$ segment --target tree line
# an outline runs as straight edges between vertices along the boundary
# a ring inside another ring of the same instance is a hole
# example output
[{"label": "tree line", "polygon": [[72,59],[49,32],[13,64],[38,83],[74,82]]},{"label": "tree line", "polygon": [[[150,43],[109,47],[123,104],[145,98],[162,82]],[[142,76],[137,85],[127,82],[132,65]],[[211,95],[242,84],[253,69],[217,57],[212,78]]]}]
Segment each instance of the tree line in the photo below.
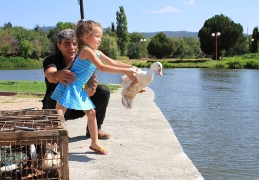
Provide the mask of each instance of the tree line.
[{"label": "tree line", "polygon": [[[207,56],[216,59],[216,54],[218,54],[217,57],[239,55],[250,53],[258,53],[258,40],[259,38],[258,27],[254,28],[252,35],[245,37],[243,33],[243,28],[241,25],[234,22],[228,17],[223,15],[217,15],[205,21],[204,25],[199,31],[198,35],[199,39],[192,37],[168,37],[162,32],[158,33],[154,36],[150,38],[146,38],[143,34],[136,32],[129,33],[127,19],[123,6],[119,6],[119,11],[116,12],[116,26],[114,22],[112,22],[110,27],[107,28],[103,35],[101,46],[98,48],[113,59],[119,59],[123,56],[126,56],[130,59],[153,58],[163,59],[161,58],[194,58]],[[49,32],[43,32],[37,24],[33,30],[28,30],[22,27],[12,27],[12,23],[8,22],[0,29],[0,56],[8,57],[9,56],[19,56],[24,58],[41,59],[57,51],[55,44],[56,42],[56,34],[64,29],[70,28],[74,29],[76,24],[69,22],[58,22],[54,29],[50,29]],[[216,33],[220,32],[220,36],[212,36],[212,33]]]}]

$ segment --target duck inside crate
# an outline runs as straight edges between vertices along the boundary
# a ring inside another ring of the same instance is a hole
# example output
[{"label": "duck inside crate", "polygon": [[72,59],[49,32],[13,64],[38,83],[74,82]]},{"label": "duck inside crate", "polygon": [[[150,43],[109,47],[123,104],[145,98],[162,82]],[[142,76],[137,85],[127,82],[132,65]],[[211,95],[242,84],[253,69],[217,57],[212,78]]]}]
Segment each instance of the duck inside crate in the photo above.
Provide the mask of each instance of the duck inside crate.
[{"label": "duck inside crate", "polygon": [[0,174],[0,180],[15,180],[38,179],[69,179],[68,158],[68,133],[64,126],[64,119],[62,111],[56,110],[22,110],[20,111],[0,111],[0,163],[1,167]]}]

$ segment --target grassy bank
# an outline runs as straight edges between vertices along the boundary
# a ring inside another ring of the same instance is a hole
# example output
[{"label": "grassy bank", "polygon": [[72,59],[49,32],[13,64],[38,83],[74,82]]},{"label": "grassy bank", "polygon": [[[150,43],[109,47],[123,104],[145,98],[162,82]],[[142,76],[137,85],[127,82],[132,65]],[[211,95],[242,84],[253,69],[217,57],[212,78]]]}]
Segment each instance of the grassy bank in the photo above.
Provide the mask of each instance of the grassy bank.
[{"label": "grassy bank", "polygon": [[175,59],[171,58],[163,59],[144,59],[146,60],[130,59],[132,60],[127,59],[119,60],[122,62],[133,65],[139,67],[150,67],[150,66],[153,62],[158,61],[162,63],[163,64],[163,68],[207,68],[228,69],[259,69],[259,53],[251,53],[249,54],[245,54],[241,56],[227,57],[222,58],[224,59],[218,60],[213,60],[209,58],[189,59]]},{"label": "grassy bank", "polygon": [[[5,80],[1,80],[0,83],[0,92],[16,92],[21,96],[39,96],[43,97],[44,94],[46,89],[45,84],[45,82],[39,81],[15,81]],[[110,89],[111,93],[112,92],[116,91],[119,87],[119,85],[104,84]]]},{"label": "grassy bank", "polygon": [[21,57],[8,57],[0,56],[0,69],[26,69],[24,68],[31,69],[35,69],[42,68],[42,60],[38,60],[27,58],[29,59],[25,59]]}]

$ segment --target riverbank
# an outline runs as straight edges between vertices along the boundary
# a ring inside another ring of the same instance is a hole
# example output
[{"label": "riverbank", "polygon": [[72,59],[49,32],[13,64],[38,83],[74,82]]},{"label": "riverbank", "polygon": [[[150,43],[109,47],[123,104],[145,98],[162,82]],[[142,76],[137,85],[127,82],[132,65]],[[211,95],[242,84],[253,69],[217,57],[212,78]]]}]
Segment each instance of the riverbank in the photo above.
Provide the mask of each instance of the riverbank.
[{"label": "riverbank", "polygon": [[[164,68],[205,68],[228,69],[259,69],[259,53],[247,53],[249,54],[238,55],[231,57],[224,57],[219,60],[214,60],[210,58],[198,57],[200,58],[190,59],[173,58],[153,59],[148,58],[146,59],[130,59],[127,57],[122,57],[118,60],[116,60],[124,63],[133,65],[140,68],[149,67],[153,62],[158,61],[162,63]],[[16,63],[18,57],[14,57],[8,58],[0,56],[1,65],[0,66],[0,70],[25,69],[29,69],[42,68],[42,61],[33,60],[33,63],[25,59],[21,59]]]},{"label": "riverbank", "polygon": [[[85,132],[86,118],[82,118],[66,121],[69,137],[69,159],[70,179],[94,179],[98,180],[109,179],[164,179],[185,180],[204,179],[187,155],[185,154],[170,125],[154,102],[154,92],[148,87],[145,93],[139,94],[136,98],[132,110],[128,110],[120,105],[121,99],[120,90],[112,93],[103,128],[103,130],[111,134],[111,139],[100,141],[109,151],[108,156],[98,155],[89,150],[90,140],[85,138]],[[6,109],[16,110],[22,108],[37,107],[41,110],[41,102],[39,102],[39,98],[23,99],[19,102],[19,98],[8,102],[3,101],[4,96],[0,96],[0,110],[8,110]]]}]

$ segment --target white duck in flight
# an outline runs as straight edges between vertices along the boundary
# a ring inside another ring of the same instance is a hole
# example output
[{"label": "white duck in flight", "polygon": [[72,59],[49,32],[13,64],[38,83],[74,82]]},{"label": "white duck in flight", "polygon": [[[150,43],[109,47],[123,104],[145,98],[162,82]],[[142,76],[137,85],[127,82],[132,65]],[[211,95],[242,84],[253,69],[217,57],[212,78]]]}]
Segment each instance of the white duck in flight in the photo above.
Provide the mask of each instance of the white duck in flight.
[{"label": "white duck in flight", "polygon": [[135,78],[136,76],[137,81],[133,80],[132,80],[126,75],[122,76],[122,82],[121,87],[123,88],[121,93],[122,95],[122,105],[127,108],[132,108],[133,102],[133,100],[138,93],[146,90],[142,90],[149,85],[153,80],[154,74],[155,69],[161,77],[162,75],[162,65],[160,62],[156,62],[154,63],[153,63],[148,71],[143,71],[140,69],[137,70],[136,74]]}]

